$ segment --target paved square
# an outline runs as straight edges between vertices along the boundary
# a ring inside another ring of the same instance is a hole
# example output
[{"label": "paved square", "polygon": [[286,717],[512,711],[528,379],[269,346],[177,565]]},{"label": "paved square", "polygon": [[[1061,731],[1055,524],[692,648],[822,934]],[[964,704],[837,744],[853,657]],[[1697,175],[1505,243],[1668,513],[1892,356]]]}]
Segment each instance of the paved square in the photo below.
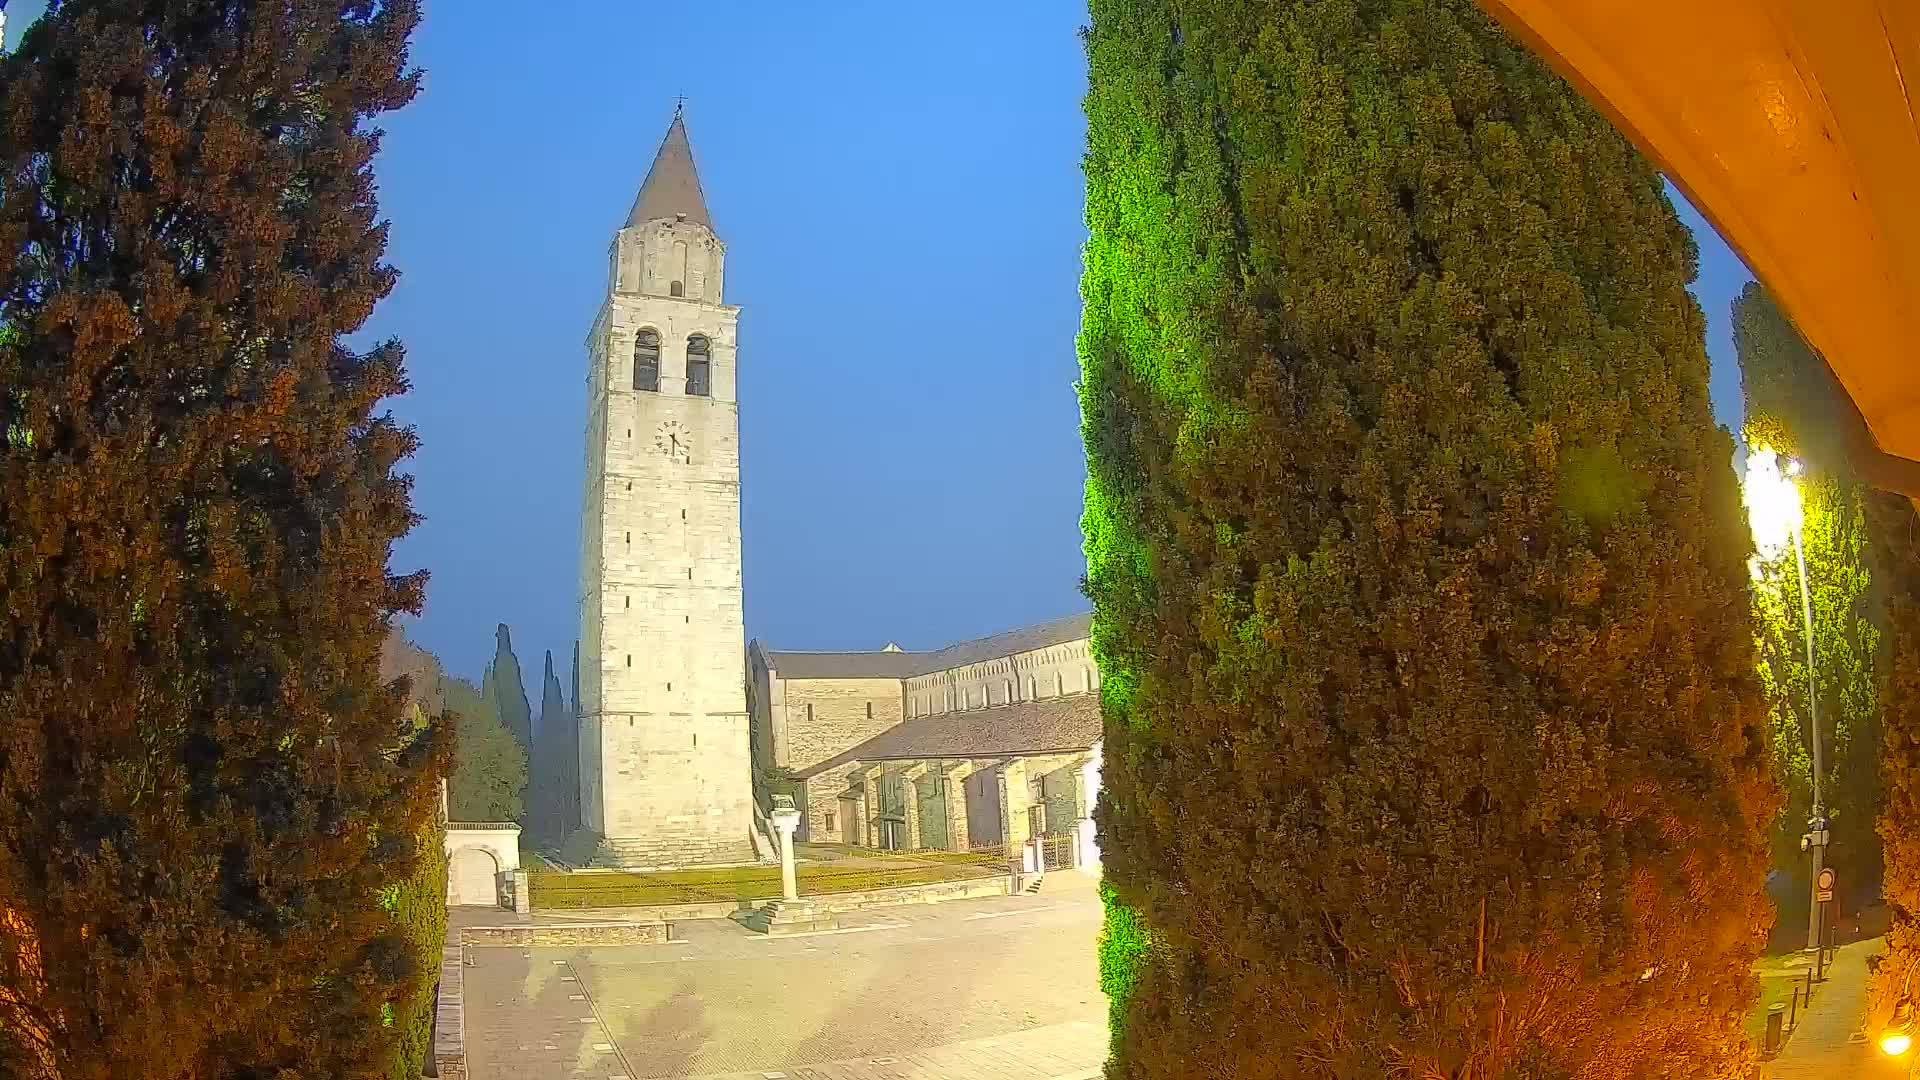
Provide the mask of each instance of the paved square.
[{"label": "paved square", "polygon": [[1032,895],[876,910],[845,917],[836,932],[768,939],[723,921],[676,924],[678,940],[664,945],[575,949],[474,948],[465,983],[467,1049],[472,1080],[517,1080],[524,1077],[647,1080],[1065,1080],[1096,1076],[1105,1054],[1105,1002],[1098,989],[1095,949],[1101,910],[1091,886],[1077,884]]}]

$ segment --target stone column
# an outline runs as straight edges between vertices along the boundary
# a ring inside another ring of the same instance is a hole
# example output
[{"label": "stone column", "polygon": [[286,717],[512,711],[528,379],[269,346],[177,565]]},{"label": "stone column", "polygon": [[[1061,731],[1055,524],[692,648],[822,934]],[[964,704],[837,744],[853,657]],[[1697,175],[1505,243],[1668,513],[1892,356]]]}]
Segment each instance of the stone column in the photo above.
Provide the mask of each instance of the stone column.
[{"label": "stone column", "polygon": [[919,803],[919,780],[928,772],[925,762],[916,762],[901,774],[907,849],[918,850],[923,847]]},{"label": "stone column", "polygon": [[879,785],[879,769],[868,771],[862,778],[863,804],[861,831],[864,846],[870,848],[880,848],[880,835],[879,818],[883,810],[883,803],[880,796]]},{"label": "stone column", "polygon": [[963,852],[969,850],[970,844],[966,797],[966,780],[974,771],[974,765],[969,761],[947,764],[942,770],[944,809],[946,816],[947,845],[950,850]]},{"label": "stone column", "polygon": [[1002,816],[1006,842],[1010,856],[1015,856],[1030,838],[1028,811],[1031,804],[1028,775],[1028,763],[1023,759],[1015,759],[1004,763],[1001,773]]},{"label": "stone column", "polygon": [[798,899],[796,866],[794,848],[794,838],[800,818],[798,811],[788,806],[778,806],[770,816],[777,838],[780,857],[783,898],[790,903]]}]

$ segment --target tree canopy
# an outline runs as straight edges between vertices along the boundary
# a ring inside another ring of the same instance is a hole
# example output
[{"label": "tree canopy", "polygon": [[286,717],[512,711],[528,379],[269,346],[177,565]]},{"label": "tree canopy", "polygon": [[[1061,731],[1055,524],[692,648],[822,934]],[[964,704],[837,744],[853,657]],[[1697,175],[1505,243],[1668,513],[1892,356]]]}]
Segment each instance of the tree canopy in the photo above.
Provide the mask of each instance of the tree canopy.
[{"label": "tree canopy", "polygon": [[414,0],[323,5],[209,0],[56,0],[0,68],[0,716],[0,1072],[72,1080],[187,1077],[386,1077],[397,1048],[392,1009],[417,991],[421,959],[381,893],[421,872],[447,751],[441,725],[416,726],[405,713],[405,687],[382,680],[379,659],[394,613],[418,609],[425,575],[390,572],[392,544],[413,525],[408,482],[396,469],[416,442],[380,405],[406,389],[399,343],[349,344],[393,283],[374,194],[375,119],[413,98],[406,44],[419,15]]},{"label": "tree canopy", "polygon": [[451,819],[456,821],[479,822],[519,821],[525,812],[524,795],[528,779],[528,755],[501,720],[494,677],[489,666],[480,687],[454,676],[447,681],[448,712],[455,718],[459,737],[448,794]]},{"label": "tree canopy", "polygon": [[[1882,846],[1872,824],[1880,803],[1879,766],[1884,607],[1874,586],[1866,507],[1869,491],[1852,473],[1838,427],[1857,422],[1837,406],[1841,396],[1829,370],[1757,283],[1749,283],[1732,308],[1732,322],[1745,399],[1745,436],[1748,446],[1792,456],[1800,474],[1792,479],[1802,498],[1802,540],[1814,632],[1818,720],[1825,766],[1822,784],[1834,842],[1826,855],[1852,902],[1879,897]],[[1767,690],[1776,766],[1788,798],[1773,830],[1774,862],[1795,882],[1782,903],[1783,933],[1798,925],[1802,941],[1810,902],[1810,864],[1799,845],[1813,807],[1806,618],[1796,557],[1790,546],[1757,556],[1752,568],[1760,671]]]},{"label": "tree canopy", "polygon": [[1113,1077],[1610,1077],[1734,1075],[1751,1056],[1740,1026],[1767,923],[1764,829],[1777,807],[1744,578],[1749,542],[1730,469],[1731,441],[1710,419],[1702,314],[1687,291],[1697,254],[1652,168],[1573,91],[1465,0],[1095,1],[1092,5],[1081,397],[1089,466],[1085,530],[1106,721],[1099,826],[1111,908],[1101,979],[1117,998]]}]

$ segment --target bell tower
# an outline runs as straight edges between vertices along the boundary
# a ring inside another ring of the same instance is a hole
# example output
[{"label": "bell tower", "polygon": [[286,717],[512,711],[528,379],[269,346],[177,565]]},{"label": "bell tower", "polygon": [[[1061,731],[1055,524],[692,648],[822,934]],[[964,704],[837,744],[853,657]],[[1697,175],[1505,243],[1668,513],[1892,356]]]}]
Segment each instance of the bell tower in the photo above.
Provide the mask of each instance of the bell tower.
[{"label": "bell tower", "polygon": [[745,694],[735,350],[738,309],[723,301],[725,251],[705,205],[683,119],[678,109],[623,225],[611,240],[605,298],[587,338],[589,365],[581,572],[580,772],[582,825],[604,837],[603,861],[634,868],[753,861],[749,739]]}]

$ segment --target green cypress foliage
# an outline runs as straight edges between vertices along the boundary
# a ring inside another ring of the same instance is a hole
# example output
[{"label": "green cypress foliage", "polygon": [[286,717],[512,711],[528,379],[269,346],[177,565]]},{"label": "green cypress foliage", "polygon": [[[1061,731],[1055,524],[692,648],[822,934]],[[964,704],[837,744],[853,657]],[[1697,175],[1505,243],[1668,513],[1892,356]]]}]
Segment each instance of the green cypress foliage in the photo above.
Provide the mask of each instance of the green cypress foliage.
[{"label": "green cypress foliage", "polygon": [[1655,173],[1590,107],[1464,0],[1093,0],[1081,396],[1090,470],[1085,527],[1106,720],[1101,836],[1112,906],[1101,976],[1119,1000],[1112,1077],[1611,1077],[1732,1075],[1750,1053],[1739,1027],[1766,924],[1764,827],[1776,811],[1745,587],[1746,536],[1725,435],[1710,422],[1702,317],[1686,290],[1697,256]]},{"label": "green cypress foliage", "polygon": [[410,101],[418,84],[405,63],[416,3],[262,4],[232,0],[56,0],[0,70],[0,494],[0,913],[0,1074],[71,1079],[221,1077],[386,1077],[400,1036],[386,1018],[417,984],[421,960],[382,895],[421,871],[447,749],[438,724],[417,730],[403,714],[404,687],[381,678],[379,657],[394,612],[418,609],[424,577],[389,574],[391,547],[413,524],[407,480],[395,471],[416,442],[379,404],[405,390],[400,344],[347,345],[394,282],[374,197],[375,118]]},{"label": "green cypress foliage", "polygon": [[464,679],[449,678],[446,685],[447,709],[457,722],[458,740],[448,794],[451,819],[466,822],[517,822],[525,811],[524,797],[528,779],[528,756],[500,717],[494,671],[490,664],[478,689]]},{"label": "green cypress foliage", "polygon": [[[1802,496],[1803,545],[1813,617],[1819,724],[1824,757],[1823,796],[1833,826],[1827,860],[1838,872],[1849,909],[1879,897],[1882,846],[1872,823],[1879,809],[1880,675],[1876,670],[1882,643],[1866,527],[1867,488],[1850,473],[1841,428],[1857,422],[1830,372],[1758,283],[1750,283],[1733,305],[1732,321],[1745,398],[1747,444],[1797,458],[1805,469],[1795,480]],[[1768,692],[1776,766],[1788,799],[1773,829],[1774,861],[1794,881],[1781,915],[1783,936],[1804,935],[1810,900],[1810,863],[1799,847],[1811,809],[1811,754],[1804,608],[1795,556],[1790,548],[1754,565],[1756,628],[1761,675]]]},{"label": "green cypress foliage", "polygon": [[578,737],[577,720],[568,706],[549,651],[545,657],[542,703],[528,790],[528,827],[536,838],[547,843],[558,844],[579,825],[578,800]]},{"label": "green cypress foliage", "polygon": [[496,631],[496,652],[490,667],[494,678],[494,694],[497,710],[501,720],[524,751],[531,753],[534,745],[531,711],[519,663],[512,647],[509,629],[506,624],[498,624]]}]

